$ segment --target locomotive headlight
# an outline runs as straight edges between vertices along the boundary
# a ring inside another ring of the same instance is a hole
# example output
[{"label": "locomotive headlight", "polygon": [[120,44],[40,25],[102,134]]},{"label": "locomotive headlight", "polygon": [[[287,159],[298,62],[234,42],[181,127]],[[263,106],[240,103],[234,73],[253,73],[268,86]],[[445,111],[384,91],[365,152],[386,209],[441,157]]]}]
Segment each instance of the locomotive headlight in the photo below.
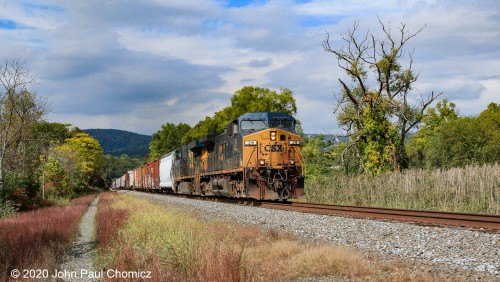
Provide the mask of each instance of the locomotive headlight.
[{"label": "locomotive headlight", "polygon": [[276,139],[276,131],[271,131],[270,133],[270,137],[272,141],[275,141]]},{"label": "locomotive headlight", "polygon": [[294,159],[289,159],[289,164],[291,165],[295,165],[295,163]]},{"label": "locomotive headlight", "polygon": [[290,145],[300,145],[300,140],[290,140]]},{"label": "locomotive headlight", "polygon": [[265,164],[265,160],[264,159],[260,159],[259,161],[259,165],[262,166],[266,165]]},{"label": "locomotive headlight", "polygon": [[258,144],[256,140],[248,140],[244,142],[245,146],[257,146],[257,144]]}]

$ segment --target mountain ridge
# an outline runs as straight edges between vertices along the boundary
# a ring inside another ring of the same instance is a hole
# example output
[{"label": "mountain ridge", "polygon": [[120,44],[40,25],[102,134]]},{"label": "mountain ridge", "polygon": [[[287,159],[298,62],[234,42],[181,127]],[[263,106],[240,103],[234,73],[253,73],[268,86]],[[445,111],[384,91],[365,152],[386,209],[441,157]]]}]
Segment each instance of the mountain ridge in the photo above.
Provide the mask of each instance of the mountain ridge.
[{"label": "mountain ridge", "polygon": [[128,131],[116,129],[84,129],[82,131],[88,134],[92,137],[98,140],[105,154],[119,156],[124,154],[129,156],[142,157],[146,156],[149,152],[149,144],[151,141],[152,136],[140,134]]}]

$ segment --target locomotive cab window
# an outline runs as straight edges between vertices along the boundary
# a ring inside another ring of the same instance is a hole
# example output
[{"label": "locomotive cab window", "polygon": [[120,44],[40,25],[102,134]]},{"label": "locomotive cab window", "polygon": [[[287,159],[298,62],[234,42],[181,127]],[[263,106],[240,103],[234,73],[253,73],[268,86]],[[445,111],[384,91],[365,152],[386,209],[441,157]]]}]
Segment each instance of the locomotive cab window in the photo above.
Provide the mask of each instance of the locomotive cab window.
[{"label": "locomotive cab window", "polygon": [[234,120],[233,122],[229,123],[226,129],[228,136],[236,135],[238,132],[238,120]]},{"label": "locomotive cab window", "polygon": [[271,118],[270,127],[272,128],[274,127],[286,129],[292,131],[295,129],[295,124],[293,119],[289,118],[273,118],[272,120]]},{"label": "locomotive cab window", "polygon": [[232,124],[233,128],[233,134],[237,134],[239,130],[238,127],[238,123],[236,119]]},{"label": "locomotive cab window", "polygon": [[255,120],[246,119],[241,121],[241,130],[246,131],[255,131],[267,128],[267,126],[264,120],[261,119]]}]

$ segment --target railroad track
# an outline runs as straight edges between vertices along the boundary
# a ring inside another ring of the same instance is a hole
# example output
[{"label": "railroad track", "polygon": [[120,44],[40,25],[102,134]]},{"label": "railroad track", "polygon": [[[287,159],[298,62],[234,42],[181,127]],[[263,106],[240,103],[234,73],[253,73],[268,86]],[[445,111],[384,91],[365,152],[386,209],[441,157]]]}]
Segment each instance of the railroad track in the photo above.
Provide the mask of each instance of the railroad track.
[{"label": "railroad track", "polygon": [[477,229],[481,229],[487,231],[500,232],[500,215],[480,214],[449,212],[428,211],[380,208],[335,205],[293,202],[288,202],[284,203],[276,202],[259,202],[259,206],[268,208],[325,214],[332,214],[336,215],[358,217],[398,221],[411,222],[428,225],[439,226],[454,226]]},{"label": "railroad track", "polygon": [[352,206],[295,202],[258,201],[253,199],[231,198],[204,197],[193,195],[178,195],[174,196],[230,203],[258,206],[266,208],[323,214],[345,216],[386,220],[391,221],[410,222],[424,225],[437,226],[452,226],[468,228],[490,232],[500,233],[500,215],[488,214],[480,214],[416,210]]}]

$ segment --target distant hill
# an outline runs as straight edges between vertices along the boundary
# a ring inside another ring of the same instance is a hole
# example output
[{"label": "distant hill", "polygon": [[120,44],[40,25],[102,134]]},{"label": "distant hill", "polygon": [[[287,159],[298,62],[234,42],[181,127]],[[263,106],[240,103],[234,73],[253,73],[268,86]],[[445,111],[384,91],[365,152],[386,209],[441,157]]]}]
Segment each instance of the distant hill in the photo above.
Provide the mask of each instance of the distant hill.
[{"label": "distant hill", "polygon": [[346,136],[341,136],[330,134],[310,134],[304,133],[304,137],[311,139],[313,139],[321,135],[323,136],[323,140],[326,141],[331,141],[333,145],[337,145],[340,143],[344,143],[348,141],[350,137]]},{"label": "distant hill", "polygon": [[[104,154],[108,154],[116,156],[119,156],[123,154],[130,156],[134,156],[143,157],[149,153],[149,144],[152,137],[122,130],[110,129],[87,129],[82,130],[99,141],[104,151]],[[325,141],[331,140],[334,145],[338,145],[338,143],[342,143],[347,141],[349,137],[343,136],[337,136],[329,134],[322,134]],[[304,134],[305,137],[310,138],[315,138],[321,134]]]},{"label": "distant hill", "polygon": [[85,129],[83,131],[99,141],[104,151],[104,154],[108,154],[116,156],[125,155],[142,157],[149,153],[149,144],[152,137],[147,135],[143,135],[126,131],[113,129]]}]

